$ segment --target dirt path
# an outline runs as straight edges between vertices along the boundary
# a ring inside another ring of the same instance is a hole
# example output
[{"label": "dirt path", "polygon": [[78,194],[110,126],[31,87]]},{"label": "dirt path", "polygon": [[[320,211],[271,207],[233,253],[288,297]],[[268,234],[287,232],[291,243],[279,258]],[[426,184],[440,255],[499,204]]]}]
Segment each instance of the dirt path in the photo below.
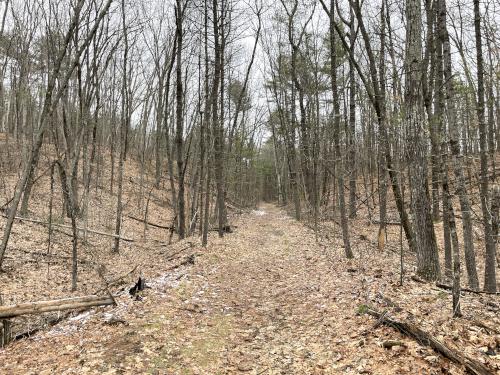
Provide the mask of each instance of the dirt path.
[{"label": "dirt path", "polygon": [[[119,306],[81,315],[32,338],[15,343],[0,353],[0,373],[77,374],[90,373],[222,374],[233,373],[266,374],[310,374],[365,373],[369,374],[460,373],[458,369],[430,351],[386,328],[373,329],[374,320],[358,314],[359,306],[373,298],[374,291],[366,277],[362,276],[360,270],[369,258],[348,262],[344,261],[340,249],[329,249],[317,244],[313,232],[290,218],[274,206],[264,205],[259,209],[236,219],[237,231],[220,239],[214,236],[208,249],[197,248],[196,264],[179,267],[150,282],[151,288],[144,292],[139,302],[125,295],[119,298]],[[406,346],[390,350],[382,349],[381,342],[387,339],[403,340]],[[376,287],[381,290],[388,285],[383,283]]]}]

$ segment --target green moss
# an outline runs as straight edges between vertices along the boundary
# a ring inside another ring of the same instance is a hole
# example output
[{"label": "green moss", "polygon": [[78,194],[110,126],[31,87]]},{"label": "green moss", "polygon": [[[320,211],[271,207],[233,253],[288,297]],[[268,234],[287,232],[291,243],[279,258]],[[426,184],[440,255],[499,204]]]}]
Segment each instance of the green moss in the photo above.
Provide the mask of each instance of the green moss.
[{"label": "green moss", "polygon": [[448,297],[448,293],[444,292],[445,291],[440,291],[437,296],[437,299],[446,299]]},{"label": "green moss", "polygon": [[362,304],[358,306],[357,313],[359,315],[363,315],[367,313],[369,309],[369,306],[364,304]]}]

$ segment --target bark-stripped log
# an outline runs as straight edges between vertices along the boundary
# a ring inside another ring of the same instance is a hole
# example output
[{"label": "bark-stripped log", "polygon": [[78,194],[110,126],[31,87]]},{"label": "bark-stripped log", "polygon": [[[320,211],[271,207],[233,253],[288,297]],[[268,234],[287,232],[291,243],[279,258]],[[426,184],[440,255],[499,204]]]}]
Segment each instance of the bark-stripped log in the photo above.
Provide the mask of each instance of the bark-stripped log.
[{"label": "bark-stripped log", "polygon": [[33,302],[7,306],[0,306],[0,319],[7,319],[23,315],[32,314],[38,314],[47,312],[83,308],[87,307],[111,305],[115,302],[111,296],[96,296],[93,295],[81,297],[69,298],[54,300]]}]

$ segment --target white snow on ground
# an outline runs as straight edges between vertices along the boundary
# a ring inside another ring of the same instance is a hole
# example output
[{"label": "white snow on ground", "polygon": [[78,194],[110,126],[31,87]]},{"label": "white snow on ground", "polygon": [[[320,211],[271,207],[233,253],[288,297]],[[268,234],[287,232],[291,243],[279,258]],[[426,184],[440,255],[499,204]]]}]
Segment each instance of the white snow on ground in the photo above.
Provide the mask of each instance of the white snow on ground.
[{"label": "white snow on ground", "polygon": [[[124,295],[127,297],[119,299],[119,306],[112,306],[110,312],[109,307],[106,312],[98,308],[94,308],[67,319],[50,328],[51,329],[45,333],[49,336],[62,336],[67,335],[78,330],[84,326],[93,318],[98,317],[103,320],[107,321],[116,316],[120,315],[119,313],[128,308],[133,301],[128,294],[128,287],[123,291],[116,293],[115,298]],[[151,288],[155,293],[164,294],[166,289],[171,288],[177,288],[181,282],[185,279],[186,275],[181,273],[181,269],[176,271],[166,274],[146,282],[147,287]],[[43,340],[43,335],[37,335],[34,340]]]},{"label": "white snow on ground", "polygon": [[152,280],[151,282],[146,281],[146,285],[152,288],[156,293],[164,294],[164,291],[169,288],[176,288],[182,283],[186,276],[186,275],[180,272],[182,270],[178,270],[173,272],[165,274]]},{"label": "white snow on ground", "polygon": [[252,214],[256,216],[262,216],[266,215],[266,212],[262,210],[252,210]]},{"label": "white snow on ground", "polygon": [[91,311],[87,311],[80,314],[70,318],[67,320],[75,322],[76,321],[80,321],[85,322],[89,317],[91,313]]}]

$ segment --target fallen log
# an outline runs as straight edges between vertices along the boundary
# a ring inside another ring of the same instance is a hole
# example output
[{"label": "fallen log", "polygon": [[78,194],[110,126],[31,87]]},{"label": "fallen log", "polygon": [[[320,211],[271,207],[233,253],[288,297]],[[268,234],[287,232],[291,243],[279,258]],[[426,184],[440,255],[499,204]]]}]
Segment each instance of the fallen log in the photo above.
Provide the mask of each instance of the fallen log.
[{"label": "fallen log", "polygon": [[[234,225],[226,225],[222,227],[223,234],[224,233],[233,233],[234,229],[235,229],[238,227]],[[210,228],[209,231],[212,232],[218,232],[219,230],[219,228]]]},{"label": "fallen log", "polygon": [[[389,225],[400,226],[401,224],[401,222],[399,221],[385,221],[384,223],[385,225]],[[371,223],[374,224],[379,225],[381,223],[380,220],[372,220]]]},{"label": "fallen log", "polygon": [[476,326],[482,328],[491,334],[500,334],[500,332],[499,330],[488,325],[476,319],[470,319],[471,323]]},{"label": "fallen log", "polygon": [[184,251],[188,249],[190,249],[194,247],[194,244],[191,242],[189,242],[189,245],[185,247],[184,247],[177,251],[169,255],[166,259],[166,261],[170,261],[178,258],[177,255]]},{"label": "fallen log", "polygon": [[166,226],[153,223],[144,219],[138,218],[135,217],[131,215],[127,215],[127,217],[133,220],[143,223],[147,224],[149,226],[167,230],[174,229],[170,226]]},{"label": "fallen log", "polygon": [[[20,248],[13,248],[12,250],[21,252],[29,255],[34,258],[49,258],[52,260],[46,260],[52,264],[55,264],[58,259],[65,261],[71,261],[72,257],[70,256],[54,254],[50,254],[46,252],[42,252],[25,250]],[[86,259],[78,259],[79,264],[84,264],[95,265],[98,264],[94,261]],[[38,259],[33,259],[30,261],[38,261]],[[29,261],[31,260],[26,260]]]},{"label": "fallen log", "polygon": [[175,265],[168,268],[167,267],[167,271],[171,271],[181,267],[182,266],[192,265],[196,262],[195,261],[196,254],[192,254],[188,256],[180,263]]},{"label": "fallen log", "polygon": [[414,281],[419,283],[424,284],[426,283],[426,281],[415,275],[411,275],[410,279]]},{"label": "fallen log", "polygon": [[414,339],[423,345],[429,346],[437,352],[452,361],[465,367],[468,372],[477,375],[489,375],[493,374],[493,371],[481,363],[460,353],[457,351],[448,347],[428,333],[424,331],[413,323],[399,321],[388,317],[386,313],[381,313],[371,308],[367,308],[366,313],[378,319],[381,324],[394,328],[404,335]]},{"label": "fallen log", "polygon": [[72,309],[76,309],[89,307],[110,305],[115,302],[111,296],[93,296],[76,297],[54,300],[33,302],[7,306],[0,306],[0,319],[7,319],[22,315],[33,314],[37,314],[54,311],[60,311]]},{"label": "fallen log", "polygon": [[[104,232],[93,229],[88,229],[77,227],[78,232],[86,232],[98,235],[106,236],[115,238],[119,238],[124,241],[129,242],[134,242],[134,239],[123,237],[117,234],[109,233]],[[41,220],[21,217],[15,217],[16,220],[29,222],[45,226],[49,226],[49,223]],[[60,224],[56,223],[52,223],[51,225],[56,227],[72,229],[73,228],[69,225]],[[2,215],[3,217],[7,217],[6,215]]]},{"label": "fallen log", "polygon": [[[57,316],[47,317],[49,318],[42,324],[34,327],[30,327],[25,331],[20,332],[11,338],[16,341],[25,338],[29,337],[37,333],[42,330],[47,326],[51,327],[68,318],[74,311],[65,311],[65,312],[57,314]],[[137,266],[130,271],[126,274],[116,278],[109,282],[107,286],[113,285],[120,281],[127,276],[134,272],[137,268]],[[84,306],[74,309],[80,312],[94,306]],[[96,292],[96,294],[103,292],[108,290],[108,288],[104,288]],[[113,298],[111,294],[109,298]],[[115,303],[115,301],[112,302]]]},{"label": "fallen log", "polygon": [[[460,288],[460,291],[465,292],[467,292],[477,294],[500,295],[500,292],[493,293],[484,291],[469,289],[471,288],[462,288],[464,287]],[[436,287],[447,290],[453,290],[453,288],[451,285],[447,285],[447,284],[437,282],[435,285],[436,285]]]}]

